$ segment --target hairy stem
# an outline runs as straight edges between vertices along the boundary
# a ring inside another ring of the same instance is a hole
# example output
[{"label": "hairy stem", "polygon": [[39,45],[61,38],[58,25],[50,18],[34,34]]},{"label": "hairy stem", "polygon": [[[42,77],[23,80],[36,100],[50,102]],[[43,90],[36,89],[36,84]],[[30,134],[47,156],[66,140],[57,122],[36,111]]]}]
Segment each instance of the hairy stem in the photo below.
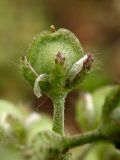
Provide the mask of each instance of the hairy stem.
[{"label": "hairy stem", "polygon": [[63,135],[64,135],[64,105],[66,96],[65,95],[62,95],[52,98],[53,103],[54,107],[53,123],[53,127],[52,130],[57,133]]},{"label": "hairy stem", "polygon": [[69,137],[66,137],[64,141],[64,148],[67,149],[71,149],[75,147],[83,145],[89,143],[95,142],[101,140],[105,140],[105,138],[101,135],[99,134],[97,130],[89,132],[82,134],[78,135]]}]

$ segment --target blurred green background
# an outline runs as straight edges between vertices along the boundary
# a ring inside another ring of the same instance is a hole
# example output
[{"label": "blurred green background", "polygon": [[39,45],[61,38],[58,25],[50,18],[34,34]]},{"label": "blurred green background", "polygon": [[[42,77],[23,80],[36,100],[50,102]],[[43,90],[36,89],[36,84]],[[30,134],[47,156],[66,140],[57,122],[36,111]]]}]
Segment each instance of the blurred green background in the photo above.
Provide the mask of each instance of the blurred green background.
[{"label": "blurred green background", "polygon": [[[45,96],[38,100],[33,94],[32,88],[28,85],[19,71],[18,67],[20,56],[27,54],[27,50],[31,41],[33,36],[43,30],[49,30],[50,25],[53,24],[58,28],[62,27],[70,30],[76,34],[80,41],[86,53],[93,53],[95,57],[95,66],[91,74],[85,82],[81,86],[82,90],[93,91],[97,88],[109,84],[119,83],[120,73],[120,0],[100,0],[102,1],[94,0],[29,0],[0,0],[0,99],[5,99],[15,103],[25,103],[31,105],[35,110],[48,112],[52,114],[52,105],[49,99]],[[71,117],[74,117],[74,103],[77,97],[78,91],[75,91],[68,96],[66,104],[66,114],[71,116],[67,116],[66,121],[67,126],[69,126],[69,131],[72,132],[72,131],[77,132],[77,125],[72,125],[75,121],[71,122]]]}]

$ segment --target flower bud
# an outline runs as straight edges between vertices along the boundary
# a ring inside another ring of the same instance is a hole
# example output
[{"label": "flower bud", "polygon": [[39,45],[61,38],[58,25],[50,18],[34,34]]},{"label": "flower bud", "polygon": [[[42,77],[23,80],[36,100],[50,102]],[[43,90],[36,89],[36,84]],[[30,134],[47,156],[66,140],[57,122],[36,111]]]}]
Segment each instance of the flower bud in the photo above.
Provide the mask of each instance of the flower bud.
[{"label": "flower bud", "polygon": [[111,86],[106,86],[104,87],[103,87],[94,91],[93,93],[85,93],[81,95],[80,96],[76,105],[76,119],[77,121],[80,126],[80,127],[83,131],[92,130],[96,128],[100,122],[102,111],[102,106],[103,106],[106,95],[108,94],[113,87]]},{"label": "flower bud", "polygon": [[113,88],[106,98],[103,106],[102,117],[100,126],[98,127],[100,134],[101,134],[107,139],[113,143],[118,147],[116,148],[120,148],[120,137],[119,139],[120,131],[120,86],[117,86]]},{"label": "flower bud", "polygon": [[[34,38],[28,51],[28,55],[21,59],[20,65],[21,71],[22,71],[24,76],[31,85],[34,86],[34,92],[37,97],[40,97],[42,92],[46,94],[51,97],[56,95],[65,93],[78,86],[78,82],[79,80],[79,83],[81,78],[82,80],[84,75],[80,78],[80,73],[84,71],[86,72],[90,69],[91,63],[88,63],[93,59],[88,55],[84,56],[84,52],[81,45],[79,41],[71,31],[62,28],[56,31],[54,26],[52,24],[51,29],[51,31],[44,31],[35,37]],[[42,74],[42,79],[41,77]]]}]

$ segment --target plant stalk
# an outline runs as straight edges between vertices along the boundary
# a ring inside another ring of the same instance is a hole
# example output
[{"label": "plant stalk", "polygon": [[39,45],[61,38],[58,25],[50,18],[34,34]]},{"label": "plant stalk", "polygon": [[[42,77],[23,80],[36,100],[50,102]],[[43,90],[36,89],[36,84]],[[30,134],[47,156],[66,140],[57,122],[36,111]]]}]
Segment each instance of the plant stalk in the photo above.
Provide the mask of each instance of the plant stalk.
[{"label": "plant stalk", "polygon": [[54,107],[53,123],[53,125],[52,130],[57,133],[61,135],[64,135],[64,106],[66,95],[59,95],[61,96],[57,96],[53,98],[52,99]]},{"label": "plant stalk", "polygon": [[95,131],[93,131],[89,132],[74,136],[69,137],[65,137],[64,142],[64,149],[71,149],[75,147],[83,145],[89,143],[95,142],[101,140],[105,140],[105,138],[100,134],[99,133],[96,129]]}]

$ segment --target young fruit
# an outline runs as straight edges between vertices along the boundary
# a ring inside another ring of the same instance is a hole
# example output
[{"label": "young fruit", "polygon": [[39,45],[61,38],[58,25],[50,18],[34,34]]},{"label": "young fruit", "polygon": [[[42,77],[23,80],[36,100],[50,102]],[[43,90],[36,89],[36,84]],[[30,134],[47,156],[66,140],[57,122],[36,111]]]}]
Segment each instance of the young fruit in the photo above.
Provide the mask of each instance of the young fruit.
[{"label": "young fruit", "polygon": [[84,52],[81,45],[79,41],[74,34],[70,31],[62,28],[56,31],[53,27],[52,25],[51,27],[51,31],[44,31],[40,33],[40,34],[33,38],[33,40],[28,51],[28,55],[26,56],[21,60],[20,67],[24,75],[24,76],[31,85],[34,86],[34,92],[37,97],[41,97],[41,92],[46,94],[50,97],[53,97],[57,95],[62,95],[67,93],[74,88],[78,87],[80,82],[83,80],[86,74],[90,69],[93,58],[91,54],[84,55]]}]

